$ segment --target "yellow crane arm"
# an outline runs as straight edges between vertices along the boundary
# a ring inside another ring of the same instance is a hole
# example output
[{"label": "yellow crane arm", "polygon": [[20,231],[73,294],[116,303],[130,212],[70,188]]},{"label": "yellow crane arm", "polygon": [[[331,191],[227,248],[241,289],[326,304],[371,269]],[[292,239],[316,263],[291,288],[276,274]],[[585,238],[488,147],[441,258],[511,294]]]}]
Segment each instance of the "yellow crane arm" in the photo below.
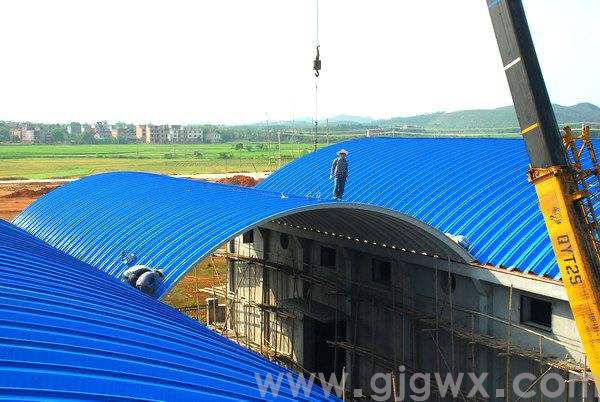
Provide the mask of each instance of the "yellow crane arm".
[{"label": "yellow crane arm", "polygon": [[543,215],[565,288],[583,347],[587,357],[587,363],[595,377],[600,378],[600,308],[597,281],[597,275],[594,271],[594,262],[587,257],[588,230],[580,225],[577,202],[569,190],[572,186],[571,174],[563,169],[548,168],[550,169],[532,169],[529,174],[535,188],[538,197],[540,209]]},{"label": "yellow crane arm", "polygon": [[574,140],[568,127],[564,139],[560,134],[543,78],[521,0],[487,0],[488,7],[501,57],[521,130],[531,163],[528,175],[535,188],[539,202],[539,206],[544,218],[582,344],[587,357],[587,362],[594,376],[600,379],[600,299],[599,276],[600,260],[598,256],[600,234],[586,179],[593,175],[596,179],[600,177],[595,155],[585,129],[583,138],[594,165],[592,169],[584,170],[580,161],[581,152],[574,148]]}]

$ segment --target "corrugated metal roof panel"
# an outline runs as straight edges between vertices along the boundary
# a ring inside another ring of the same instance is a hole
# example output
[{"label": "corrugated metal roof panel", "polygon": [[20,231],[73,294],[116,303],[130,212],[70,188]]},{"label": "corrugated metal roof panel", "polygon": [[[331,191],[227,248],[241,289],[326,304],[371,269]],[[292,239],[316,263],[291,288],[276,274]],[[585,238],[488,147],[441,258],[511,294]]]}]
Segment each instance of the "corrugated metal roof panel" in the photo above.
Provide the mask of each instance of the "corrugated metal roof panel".
[{"label": "corrugated metal roof panel", "polygon": [[525,174],[529,163],[523,140],[498,139],[413,139],[370,138],[352,140],[326,147],[290,163],[267,178],[258,187],[265,190],[330,199],[333,185],[329,177],[331,164],[339,148],[348,149],[349,176],[344,197],[346,201],[381,206],[409,215],[444,232],[466,236],[471,244],[470,252],[480,262],[556,279],[560,276],[537,202],[534,188],[527,182]]},{"label": "corrugated metal roof panel", "polygon": [[309,398],[293,397],[287,377],[288,371],[213,332],[169,307],[116,280],[88,265],[51,247],[22,230],[0,219],[0,399],[21,400],[25,399],[112,400],[257,400],[272,399],[272,395],[261,397],[255,378],[257,372],[264,379],[268,372],[276,379],[280,372],[285,375],[278,400],[325,400],[323,391],[315,386]]},{"label": "corrugated metal roof panel", "polygon": [[303,220],[306,225],[323,225],[372,241],[376,241],[463,261],[473,261],[471,256],[443,234],[403,214],[372,206],[325,201],[295,196],[284,196],[280,193],[204,182],[153,174],[128,172],[102,174],[87,177],[60,187],[36,201],[15,219],[14,223],[51,245],[117,278],[127,268],[120,260],[121,252],[126,251],[134,253],[138,263],[165,270],[165,280],[157,292],[161,297],[197,262],[203,259],[222,244],[259,223],[286,216]]}]

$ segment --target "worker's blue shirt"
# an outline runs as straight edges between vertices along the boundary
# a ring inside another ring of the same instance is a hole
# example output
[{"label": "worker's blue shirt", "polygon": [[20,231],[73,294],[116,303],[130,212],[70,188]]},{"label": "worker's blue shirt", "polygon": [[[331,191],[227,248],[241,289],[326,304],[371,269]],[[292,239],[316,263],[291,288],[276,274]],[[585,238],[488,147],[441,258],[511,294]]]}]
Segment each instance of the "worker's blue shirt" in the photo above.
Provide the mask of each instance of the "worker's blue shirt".
[{"label": "worker's blue shirt", "polygon": [[343,177],[343,178],[347,177],[348,173],[348,163],[346,159],[337,158],[333,161],[332,165],[332,169],[331,172],[332,176],[337,177]]},{"label": "worker's blue shirt", "polygon": [[161,280],[161,278],[159,274],[153,271],[149,271],[142,274],[137,281],[136,284],[137,287],[147,287],[153,289],[157,288]]}]

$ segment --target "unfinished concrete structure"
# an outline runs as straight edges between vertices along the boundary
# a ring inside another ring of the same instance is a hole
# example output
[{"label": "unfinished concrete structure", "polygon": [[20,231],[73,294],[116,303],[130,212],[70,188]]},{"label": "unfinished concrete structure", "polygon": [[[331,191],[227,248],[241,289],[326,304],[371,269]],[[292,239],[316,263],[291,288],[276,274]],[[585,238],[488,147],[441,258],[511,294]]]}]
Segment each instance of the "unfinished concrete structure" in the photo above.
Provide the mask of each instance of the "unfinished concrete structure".
[{"label": "unfinished concrete structure", "polygon": [[[565,292],[560,282],[475,264],[442,259],[413,250],[392,248],[355,238],[346,238],[277,221],[248,232],[231,242],[227,256],[230,262],[227,294],[215,291],[227,300],[225,319],[229,336],[279,362],[304,372],[341,373],[343,366],[349,374],[347,389],[362,389],[368,396],[372,374],[380,372],[399,374],[398,366],[406,366],[406,373],[453,373],[488,373],[484,386],[492,400],[510,400],[510,396],[496,395],[496,389],[511,390],[515,376],[524,373],[539,375],[555,372],[575,380],[566,384],[573,397],[582,398],[580,377],[585,377],[585,360]],[[468,392],[472,383],[465,381],[463,398]],[[520,388],[525,391],[533,382],[523,381]],[[539,381],[533,389],[538,390],[537,398],[524,400],[539,400]],[[566,400],[562,395],[544,400]]]},{"label": "unfinished concrete structure", "polygon": [[[406,372],[444,373],[487,373],[485,386],[491,400],[518,400],[512,389],[513,379],[527,372],[535,377],[520,384],[522,391],[530,387],[538,392],[532,400],[564,400],[571,398],[590,398],[592,389],[578,333],[534,193],[523,173],[527,160],[520,141],[388,139],[378,138],[350,141],[337,145],[349,150],[350,177],[344,200],[378,206],[407,214],[425,231],[465,236],[471,243],[464,258],[444,257],[408,228],[395,232],[395,242],[364,230],[367,220],[350,216],[341,227],[324,215],[303,219],[288,217],[264,224],[231,243],[227,255],[231,264],[228,283],[226,327],[232,337],[281,362],[309,371],[340,371],[344,365],[350,376],[346,390],[361,389],[368,393],[372,373],[391,372],[398,376],[398,365],[406,366]],[[336,148],[324,149],[292,162],[259,185],[260,189],[327,200],[332,186],[325,175],[306,174],[327,170]],[[541,377],[552,372],[567,378],[565,394],[540,397]],[[483,170],[484,161],[500,157],[502,169]]]}]

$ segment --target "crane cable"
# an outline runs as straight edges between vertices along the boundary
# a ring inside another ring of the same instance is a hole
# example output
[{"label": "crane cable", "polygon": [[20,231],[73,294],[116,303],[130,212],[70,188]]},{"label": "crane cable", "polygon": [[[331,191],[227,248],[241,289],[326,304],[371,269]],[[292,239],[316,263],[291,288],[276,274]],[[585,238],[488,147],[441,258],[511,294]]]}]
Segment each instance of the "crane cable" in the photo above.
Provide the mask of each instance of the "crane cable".
[{"label": "crane cable", "polygon": [[318,78],[320,74],[321,66],[320,52],[319,35],[319,0],[316,0],[315,8],[316,16],[316,34],[315,38],[316,54],[315,58],[313,61],[313,69],[315,73],[315,116],[314,123],[315,125],[314,148],[315,152],[317,150],[318,136]]}]

